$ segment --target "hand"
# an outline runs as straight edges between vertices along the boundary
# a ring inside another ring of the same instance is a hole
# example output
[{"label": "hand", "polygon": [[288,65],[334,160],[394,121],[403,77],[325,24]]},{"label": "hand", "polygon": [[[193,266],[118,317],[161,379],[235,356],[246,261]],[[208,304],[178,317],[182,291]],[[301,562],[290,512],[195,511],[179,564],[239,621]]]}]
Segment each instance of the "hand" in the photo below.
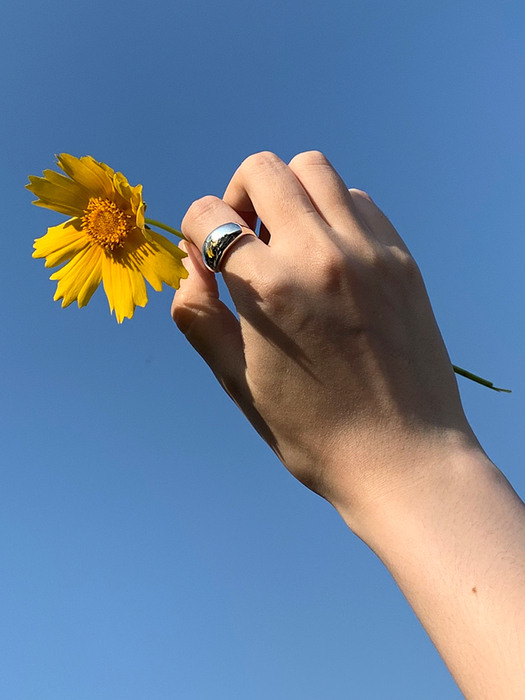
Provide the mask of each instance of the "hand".
[{"label": "hand", "polygon": [[[290,470],[302,482],[332,502],[351,528],[378,554],[400,586],[463,691],[468,698],[522,698],[524,685],[525,616],[523,605],[525,585],[525,507],[506,480],[483,453],[464,416],[452,368],[436,324],[419,270],[397,232],[365,193],[348,189],[321,153],[301,153],[287,165],[270,152],[247,158],[234,175],[222,199],[206,197],[192,204],[182,223],[190,275],[175,296],[172,316],[210,366],[223,386]],[[243,235],[223,257],[222,271],[238,313],[238,319],[219,299],[215,276],[204,268],[199,251],[208,232],[229,221],[255,226],[258,217],[261,222],[260,240]]]},{"label": "hand", "polygon": [[[417,478],[418,453],[461,438],[472,439],[460,402],[455,379],[417,266],[395,229],[365,193],[348,189],[322,153],[310,152],[298,155],[287,165],[271,153],[260,153],[245,160],[234,175],[222,199],[209,196],[193,202],[182,223],[190,274],[174,297],[173,318],[208,363],[220,382],[292,473],[305,484],[335,504],[384,487],[391,488],[391,481]],[[218,225],[232,221],[255,227],[257,216],[262,222],[261,240],[243,236],[223,258],[222,271],[239,316],[238,320],[219,299],[216,278],[202,265],[200,249],[205,236]]]},{"label": "hand", "polygon": [[[414,472],[419,454],[463,438],[473,439],[461,407],[456,382],[417,265],[392,225],[364,192],[348,189],[322,153],[310,152],[298,155],[287,165],[272,153],[260,153],[245,160],[232,178],[223,198],[205,197],[193,203],[182,222],[190,274],[175,296],[172,316],[227,391],[294,476],[335,504],[390,486],[393,479],[403,482],[420,476]],[[215,276],[202,265],[200,250],[204,238],[215,227],[230,220],[254,227],[258,217],[262,223],[261,241],[245,235],[223,257],[222,271],[238,313],[239,319],[219,300]]]},{"label": "hand", "polygon": [[[468,432],[451,366],[439,334],[417,266],[396,231],[366,195],[353,189],[350,193],[326,159],[319,153],[305,153],[294,158],[288,167],[273,154],[259,154],[247,159],[235,174],[222,200],[206,197],[193,203],[182,224],[184,236],[198,247],[189,246],[191,274],[176,295],[173,310],[175,320],[218,377],[224,387],[295,476],[332,502],[338,502],[340,488],[356,493],[401,468],[396,459],[455,434]],[[201,263],[200,248],[208,231],[229,220],[253,226],[258,216],[264,226],[263,241],[243,237],[223,261],[223,273],[239,315],[239,320],[219,301],[215,277]]]}]

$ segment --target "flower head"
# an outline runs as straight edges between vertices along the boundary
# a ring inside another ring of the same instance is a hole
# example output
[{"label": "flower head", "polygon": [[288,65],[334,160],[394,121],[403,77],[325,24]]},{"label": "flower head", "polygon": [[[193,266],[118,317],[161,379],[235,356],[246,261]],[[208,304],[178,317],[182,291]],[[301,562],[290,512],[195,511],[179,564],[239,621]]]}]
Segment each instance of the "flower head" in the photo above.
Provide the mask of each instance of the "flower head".
[{"label": "flower head", "polygon": [[62,299],[63,308],[76,300],[79,307],[86,306],[102,280],[111,311],[115,313],[118,322],[132,317],[136,306],[145,306],[148,300],[145,279],[157,291],[161,291],[163,283],[177,289],[181,280],[188,274],[182,263],[185,253],[169,240],[146,226],[145,211],[141,185],[131,187],[123,175],[89,156],[78,158],[68,154],[61,154],[57,159],[57,164],[65,174],[46,169],[41,177],[30,176],[27,188],[39,198],[33,204],[57,211],[70,217],[65,223],[49,228],[44,236],[35,240],[33,257],[46,259],[46,268],[64,265],[50,276],[58,282],[54,300]]}]

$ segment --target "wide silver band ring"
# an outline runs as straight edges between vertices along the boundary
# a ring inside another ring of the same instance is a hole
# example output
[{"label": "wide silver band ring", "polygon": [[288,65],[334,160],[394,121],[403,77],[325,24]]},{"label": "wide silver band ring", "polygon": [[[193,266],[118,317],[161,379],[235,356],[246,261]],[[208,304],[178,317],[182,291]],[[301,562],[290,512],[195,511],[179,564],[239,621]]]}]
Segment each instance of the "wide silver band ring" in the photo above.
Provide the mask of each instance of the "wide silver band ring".
[{"label": "wide silver band ring", "polygon": [[227,249],[242,235],[247,234],[255,236],[254,232],[247,227],[242,226],[236,223],[230,222],[222,225],[214,229],[206,238],[202,246],[202,255],[205,266],[210,270],[215,273],[219,272],[221,261]]}]

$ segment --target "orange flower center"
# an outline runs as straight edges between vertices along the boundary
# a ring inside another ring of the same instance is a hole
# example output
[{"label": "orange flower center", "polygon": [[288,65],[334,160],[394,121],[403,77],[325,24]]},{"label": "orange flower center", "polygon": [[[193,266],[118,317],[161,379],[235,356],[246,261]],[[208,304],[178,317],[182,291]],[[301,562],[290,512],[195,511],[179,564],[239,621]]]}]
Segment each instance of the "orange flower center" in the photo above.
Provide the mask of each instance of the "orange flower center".
[{"label": "orange flower center", "polygon": [[130,232],[135,226],[133,219],[130,215],[121,210],[113,201],[99,197],[91,197],[82,220],[83,229],[94,242],[106,249],[112,251],[116,248],[121,247]]}]

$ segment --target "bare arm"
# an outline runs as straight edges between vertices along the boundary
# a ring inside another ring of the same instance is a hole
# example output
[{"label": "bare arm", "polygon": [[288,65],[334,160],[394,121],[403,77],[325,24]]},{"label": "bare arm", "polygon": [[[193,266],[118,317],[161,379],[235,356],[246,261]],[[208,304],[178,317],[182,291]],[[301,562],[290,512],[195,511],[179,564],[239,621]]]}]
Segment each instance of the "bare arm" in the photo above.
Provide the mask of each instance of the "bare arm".
[{"label": "bare arm", "polygon": [[[173,307],[174,319],[217,376],[220,382],[293,475],[333,504],[352,530],[375,551],[392,573],[468,699],[525,697],[525,508],[506,480],[485,456],[463,413],[453,372],[417,266],[394,228],[365,193],[348,189],[322,154],[314,152],[297,155],[288,166],[269,152],[248,158],[233,176],[223,198],[207,197],[193,203],[183,222],[190,275],[176,295]],[[229,220],[254,227],[257,217],[263,222],[262,240],[243,236],[226,255],[222,271],[238,313],[237,319],[219,299],[215,277],[203,267],[199,251],[206,234]]]},{"label": "bare arm", "polygon": [[355,529],[383,561],[397,582],[467,698],[480,699],[516,699],[525,697],[525,516],[523,504],[499,470],[478,450],[460,450],[440,459],[441,472],[437,478],[391,494],[377,502],[360,517]]}]

